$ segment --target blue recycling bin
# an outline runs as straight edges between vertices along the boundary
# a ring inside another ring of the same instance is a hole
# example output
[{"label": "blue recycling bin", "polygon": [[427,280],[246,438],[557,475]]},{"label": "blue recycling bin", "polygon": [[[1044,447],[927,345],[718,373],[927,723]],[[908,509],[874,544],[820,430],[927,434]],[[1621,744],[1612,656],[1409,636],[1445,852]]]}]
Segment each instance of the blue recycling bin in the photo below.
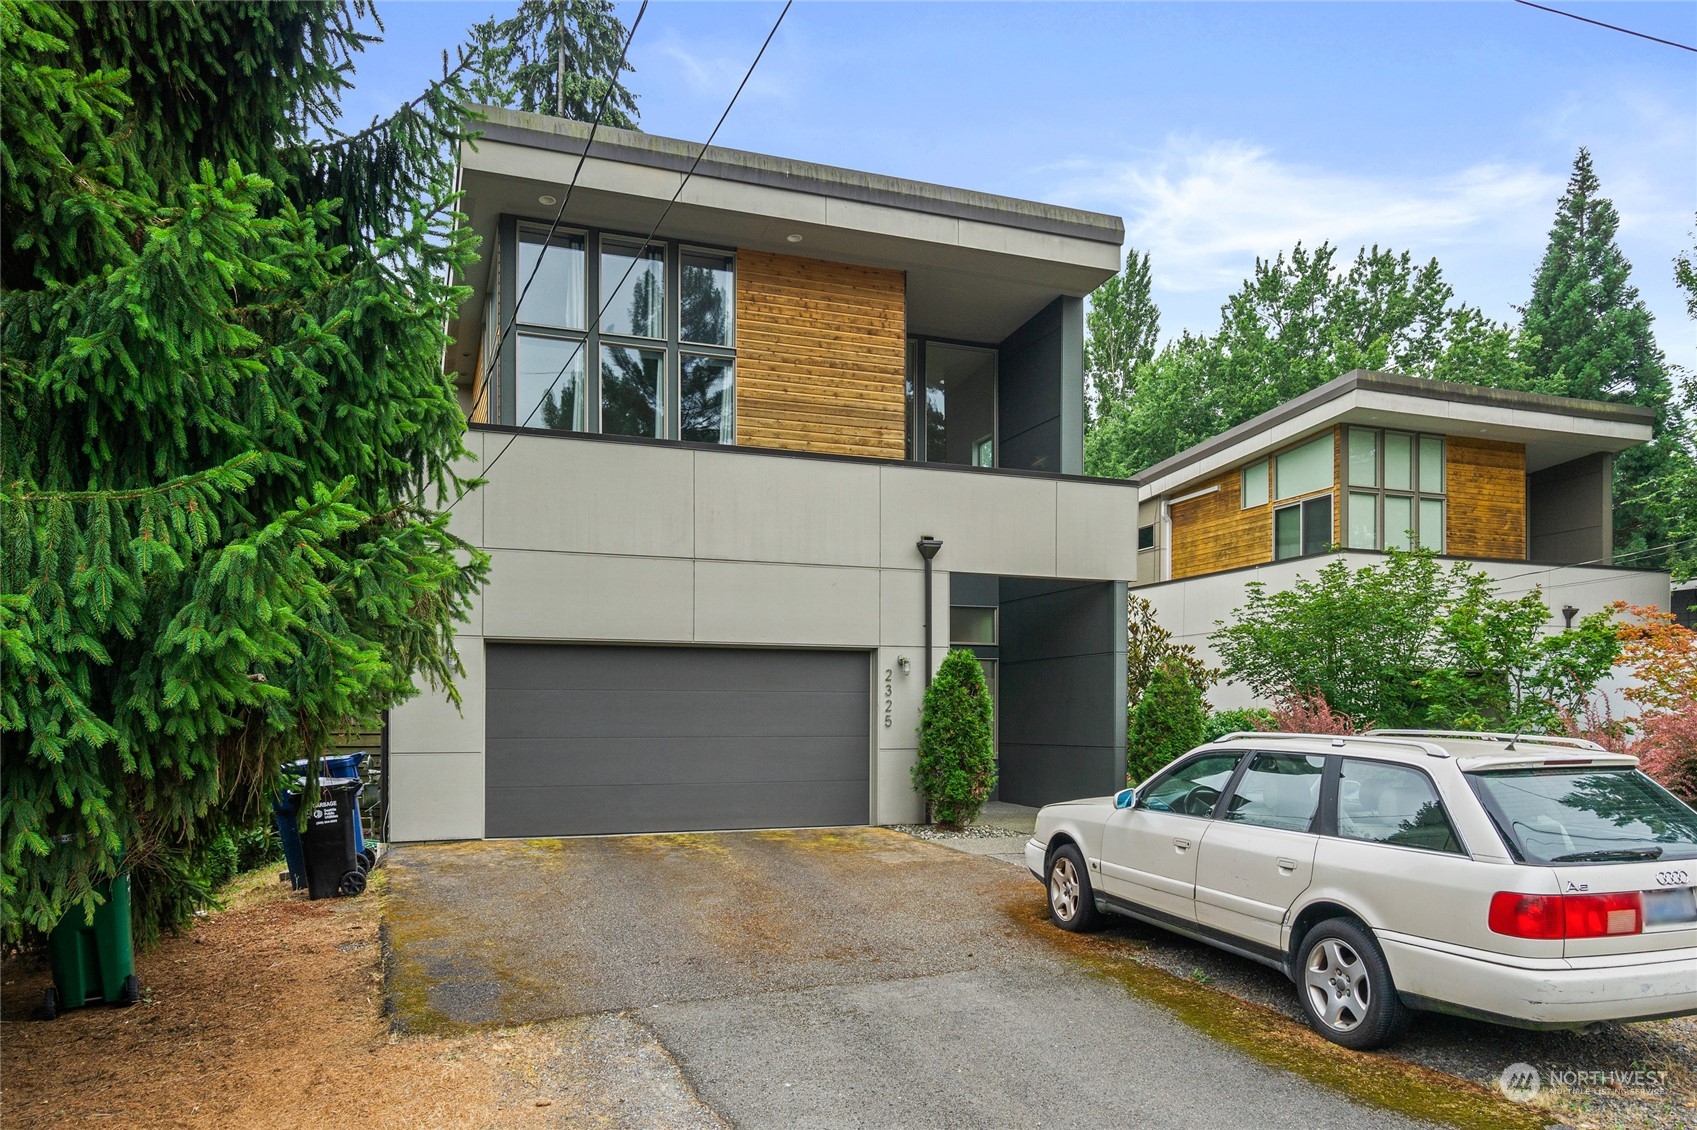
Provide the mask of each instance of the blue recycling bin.
[{"label": "blue recycling bin", "polygon": [[[279,792],[273,799],[273,810],[288,870],[287,879],[295,890],[304,889],[308,886],[306,862],[298,824],[299,807],[304,791],[308,763],[304,758],[285,767],[293,774],[294,787]],[[361,767],[369,755],[365,750],[345,754],[324,755],[320,759],[320,787],[327,781],[359,780]],[[362,820],[355,819],[354,826],[356,852],[368,868],[375,862],[375,852],[368,848],[363,833]],[[357,813],[358,789],[354,799]]]}]

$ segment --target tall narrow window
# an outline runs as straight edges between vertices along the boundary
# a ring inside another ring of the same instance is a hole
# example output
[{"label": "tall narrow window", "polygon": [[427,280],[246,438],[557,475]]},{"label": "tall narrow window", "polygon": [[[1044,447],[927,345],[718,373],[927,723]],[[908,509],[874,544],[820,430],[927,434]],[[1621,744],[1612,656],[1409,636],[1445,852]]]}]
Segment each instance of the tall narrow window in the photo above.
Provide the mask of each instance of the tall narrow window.
[{"label": "tall narrow window", "polygon": [[662,339],[665,335],[665,304],[664,251],[663,247],[603,236],[600,272],[603,310],[600,329],[603,334]]},{"label": "tall narrow window", "polygon": [[665,355],[663,351],[608,344],[602,347],[601,376],[601,431],[610,434],[654,438],[663,434],[663,406]]},{"label": "tall narrow window", "polygon": [[1374,429],[1352,428],[1348,432],[1348,482],[1349,486],[1378,487],[1378,434]]},{"label": "tall narrow window", "polygon": [[1265,505],[1269,500],[1269,491],[1268,478],[1269,464],[1267,460],[1261,460],[1244,468],[1242,475],[1242,508],[1246,509]]},{"label": "tall narrow window", "polygon": [[924,461],[973,466],[995,466],[994,438],[997,356],[994,350],[927,342],[925,346],[925,415],[922,436]]},{"label": "tall narrow window", "polygon": [[695,442],[730,444],[735,442],[732,390],[734,386],[734,361],[721,357],[686,353],[681,356],[680,439]]},{"label": "tall narrow window", "polygon": [[734,258],[728,254],[685,249],[680,255],[680,339],[687,343],[718,346],[734,345]]},{"label": "tall narrow window", "polygon": [[1346,543],[1348,548],[1374,550],[1379,548],[1377,519],[1378,497],[1376,493],[1350,492],[1347,501],[1347,534]]}]

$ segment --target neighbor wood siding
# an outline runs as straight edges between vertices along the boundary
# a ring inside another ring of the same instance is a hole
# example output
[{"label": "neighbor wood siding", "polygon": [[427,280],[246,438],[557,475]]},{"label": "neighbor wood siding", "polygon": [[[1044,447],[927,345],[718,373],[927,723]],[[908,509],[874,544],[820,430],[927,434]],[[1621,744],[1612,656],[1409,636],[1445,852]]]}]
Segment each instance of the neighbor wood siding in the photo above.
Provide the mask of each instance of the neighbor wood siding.
[{"label": "neighbor wood siding", "polygon": [[1172,580],[1264,563],[1272,559],[1271,504],[1243,510],[1241,470],[1236,470],[1187,489],[1184,494],[1218,485],[1216,492],[1170,506]]},{"label": "neighbor wood siding", "polygon": [[736,299],[736,428],[738,445],[899,459],[905,456],[905,277],[903,272],[745,250],[738,252]]},{"label": "neighbor wood siding", "polygon": [[1456,437],[1446,439],[1446,554],[1457,556],[1525,560],[1527,553],[1526,526],[1526,481],[1524,445],[1514,443]]}]

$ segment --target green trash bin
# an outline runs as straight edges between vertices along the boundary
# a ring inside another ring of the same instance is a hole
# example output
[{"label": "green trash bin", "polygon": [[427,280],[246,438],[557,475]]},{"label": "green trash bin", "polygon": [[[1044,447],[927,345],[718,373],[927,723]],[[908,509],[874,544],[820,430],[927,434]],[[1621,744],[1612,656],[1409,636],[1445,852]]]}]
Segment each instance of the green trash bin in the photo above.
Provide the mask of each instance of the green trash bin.
[{"label": "green trash bin", "polygon": [[130,911],[130,879],[126,873],[96,888],[106,901],[97,907],[91,924],[80,907],[71,907],[49,935],[49,956],[54,985],[46,991],[42,1012],[46,1019],[53,1019],[64,1010],[97,1003],[133,1004],[140,1000],[139,982],[134,972],[134,955]]}]

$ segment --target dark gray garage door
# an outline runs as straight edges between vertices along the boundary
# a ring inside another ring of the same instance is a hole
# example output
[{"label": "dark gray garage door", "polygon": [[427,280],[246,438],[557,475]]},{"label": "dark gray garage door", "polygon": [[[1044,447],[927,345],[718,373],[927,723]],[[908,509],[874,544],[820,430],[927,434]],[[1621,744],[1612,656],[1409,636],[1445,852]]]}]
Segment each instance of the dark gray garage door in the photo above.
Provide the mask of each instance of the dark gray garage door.
[{"label": "dark gray garage door", "polygon": [[865,824],[869,817],[869,659],[864,653],[733,649],[490,644],[487,649],[486,829],[492,838],[637,832]]}]

